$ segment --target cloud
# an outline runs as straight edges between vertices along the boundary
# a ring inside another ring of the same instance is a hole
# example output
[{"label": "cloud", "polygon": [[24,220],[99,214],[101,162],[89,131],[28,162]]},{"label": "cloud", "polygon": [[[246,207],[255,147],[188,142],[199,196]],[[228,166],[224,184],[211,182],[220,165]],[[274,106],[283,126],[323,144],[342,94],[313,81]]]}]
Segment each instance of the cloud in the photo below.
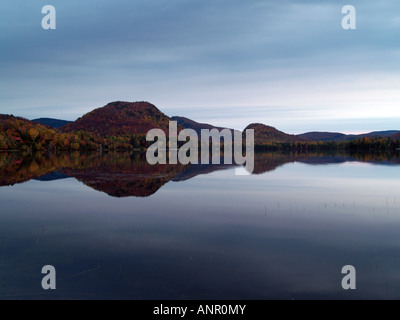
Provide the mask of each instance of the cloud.
[{"label": "cloud", "polygon": [[[166,112],[181,111],[184,116],[197,115],[202,108],[209,106],[209,114],[198,116],[217,120],[232,119],[232,124],[239,125],[241,114],[232,112],[232,107],[254,107],[267,108],[249,116],[259,119],[261,114],[275,115],[278,125],[285,123],[285,116],[297,113],[299,118],[327,120],[327,109],[341,118],[356,118],[365,106],[369,109],[379,105],[380,111],[366,113],[370,118],[399,117],[397,105],[399,96],[396,84],[400,83],[400,44],[398,40],[400,21],[397,15],[400,4],[387,0],[379,2],[354,0],[357,11],[357,29],[346,31],[341,28],[341,7],[347,3],[335,0],[323,1],[245,1],[231,0],[199,1],[195,0],[119,1],[51,1],[57,11],[57,30],[41,30],[41,7],[47,3],[36,1],[6,0],[0,13],[0,38],[3,44],[0,53],[0,113],[21,113],[26,117],[47,116],[50,109],[61,117],[65,111],[71,119],[113,100],[148,100]],[[285,108],[293,108],[297,111],[287,113]],[[312,116],[308,110],[311,106],[313,110]]]}]

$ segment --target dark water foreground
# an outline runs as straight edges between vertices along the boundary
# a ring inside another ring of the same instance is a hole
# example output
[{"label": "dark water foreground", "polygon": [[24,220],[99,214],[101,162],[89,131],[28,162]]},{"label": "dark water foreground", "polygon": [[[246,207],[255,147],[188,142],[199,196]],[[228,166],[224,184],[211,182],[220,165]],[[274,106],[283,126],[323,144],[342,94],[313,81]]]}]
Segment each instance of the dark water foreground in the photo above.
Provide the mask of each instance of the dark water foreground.
[{"label": "dark water foreground", "polygon": [[[400,299],[400,160],[396,157],[361,155],[284,154],[272,153],[256,154],[254,175],[236,176],[236,165],[149,165],[142,154],[13,154],[1,153],[0,161],[0,299]],[[41,270],[44,265],[53,265],[56,269],[56,289],[45,291],[41,285],[42,277]],[[342,277],[341,270],[344,265],[353,265],[356,270],[356,290],[344,290],[341,285]]]}]

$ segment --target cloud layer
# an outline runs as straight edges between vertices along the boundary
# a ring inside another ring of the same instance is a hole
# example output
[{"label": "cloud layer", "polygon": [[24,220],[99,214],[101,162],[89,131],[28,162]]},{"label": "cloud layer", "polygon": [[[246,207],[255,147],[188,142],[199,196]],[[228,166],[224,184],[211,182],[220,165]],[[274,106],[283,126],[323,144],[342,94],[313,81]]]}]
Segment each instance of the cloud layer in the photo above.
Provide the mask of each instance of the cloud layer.
[{"label": "cloud layer", "polygon": [[[46,3],[39,1],[5,0],[0,13],[0,113],[10,113],[30,118],[46,116],[72,120],[93,109],[115,100],[145,100],[153,103],[169,115],[180,115],[242,129],[250,122],[264,122],[291,133],[319,130],[354,132],[387,129],[399,129],[400,111],[400,43],[398,39],[400,29],[399,2],[386,0],[379,2],[354,0],[352,4],[357,9],[357,30],[343,30],[341,26],[343,1],[294,1],[182,0],[98,1],[56,0]],[[52,4],[57,10],[57,30],[43,30],[41,26],[41,8],[46,4]]]}]

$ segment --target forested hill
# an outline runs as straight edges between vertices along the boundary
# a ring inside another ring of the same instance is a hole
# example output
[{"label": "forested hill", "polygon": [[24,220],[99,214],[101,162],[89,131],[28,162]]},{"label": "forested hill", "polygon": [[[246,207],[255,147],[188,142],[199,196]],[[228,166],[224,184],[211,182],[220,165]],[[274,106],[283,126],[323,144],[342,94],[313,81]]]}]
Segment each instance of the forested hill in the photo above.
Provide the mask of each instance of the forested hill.
[{"label": "forested hill", "polygon": [[254,131],[255,144],[259,144],[259,145],[272,142],[274,143],[289,142],[293,143],[294,142],[301,142],[308,141],[308,139],[303,137],[299,137],[295,135],[291,135],[281,131],[277,130],[276,128],[259,123],[252,123],[246,127],[244,131],[248,129],[253,129]]},{"label": "forested hill", "polygon": [[358,139],[366,138],[391,137],[396,139],[396,134],[400,133],[398,130],[388,130],[384,131],[377,131],[361,134],[348,134],[328,132],[308,132],[297,136],[307,138],[313,141],[350,141]]},{"label": "forested hill", "polygon": [[83,130],[105,136],[141,135],[145,135],[150,130],[154,128],[159,128],[168,133],[169,122],[171,119],[150,103],[146,102],[127,102],[117,101],[110,103],[103,107],[94,110],[86,114],[72,123],[60,128],[63,132],[70,132]]},{"label": "forested hill", "polygon": [[[202,129],[210,129],[215,128],[219,130],[224,128],[198,122],[184,117],[176,117],[170,118],[149,102],[131,102],[115,101],[94,110],[84,115],[80,118],[57,129],[40,123],[50,124],[44,117],[39,123],[11,115],[0,115],[0,150],[61,150],[140,149],[147,148],[152,142],[146,140],[146,135],[149,130],[158,128],[169,134],[169,122],[173,120],[178,121],[178,131],[184,128],[191,128],[198,132]],[[288,134],[273,127],[260,123],[252,123],[244,129],[254,129],[255,145],[261,150],[299,149],[303,150],[348,149],[354,151],[374,151],[397,152],[400,147],[400,134],[396,130],[375,132],[363,135],[349,141],[347,140],[348,136],[340,133],[316,132],[300,135]],[[57,126],[63,122],[58,119],[53,125]]]},{"label": "forested hill", "polygon": [[84,131],[68,132],[63,132],[35,122],[23,118],[10,115],[4,115],[0,114],[0,150],[89,150],[95,150],[101,148],[117,149],[121,148],[125,149],[132,148],[132,145],[127,141],[105,137],[92,133]]}]

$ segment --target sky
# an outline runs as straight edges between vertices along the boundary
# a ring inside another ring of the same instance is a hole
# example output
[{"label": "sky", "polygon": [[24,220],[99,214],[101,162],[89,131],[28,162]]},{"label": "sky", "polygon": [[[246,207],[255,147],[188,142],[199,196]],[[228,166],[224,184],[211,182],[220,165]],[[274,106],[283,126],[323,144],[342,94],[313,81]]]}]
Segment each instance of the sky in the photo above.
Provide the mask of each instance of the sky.
[{"label": "sky", "polygon": [[[292,134],[314,131],[357,133],[400,128],[400,2],[391,0],[374,1],[370,0],[279,0],[118,0],[112,1],[100,0],[70,1],[52,0],[3,0],[0,9],[0,113],[17,115],[30,119],[45,117],[73,120],[92,110],[113,101],[149,101],[169,116],[184,116],[194,120],[242,130],[250,123],[260,122]],[[56,30],[44,30],[41,23],[44,16],[41,11],[44,5],[52,5],[56,10]],[[342,7],[346,5],[353,5],[356,10],[356,29],[342,29]]]}]

